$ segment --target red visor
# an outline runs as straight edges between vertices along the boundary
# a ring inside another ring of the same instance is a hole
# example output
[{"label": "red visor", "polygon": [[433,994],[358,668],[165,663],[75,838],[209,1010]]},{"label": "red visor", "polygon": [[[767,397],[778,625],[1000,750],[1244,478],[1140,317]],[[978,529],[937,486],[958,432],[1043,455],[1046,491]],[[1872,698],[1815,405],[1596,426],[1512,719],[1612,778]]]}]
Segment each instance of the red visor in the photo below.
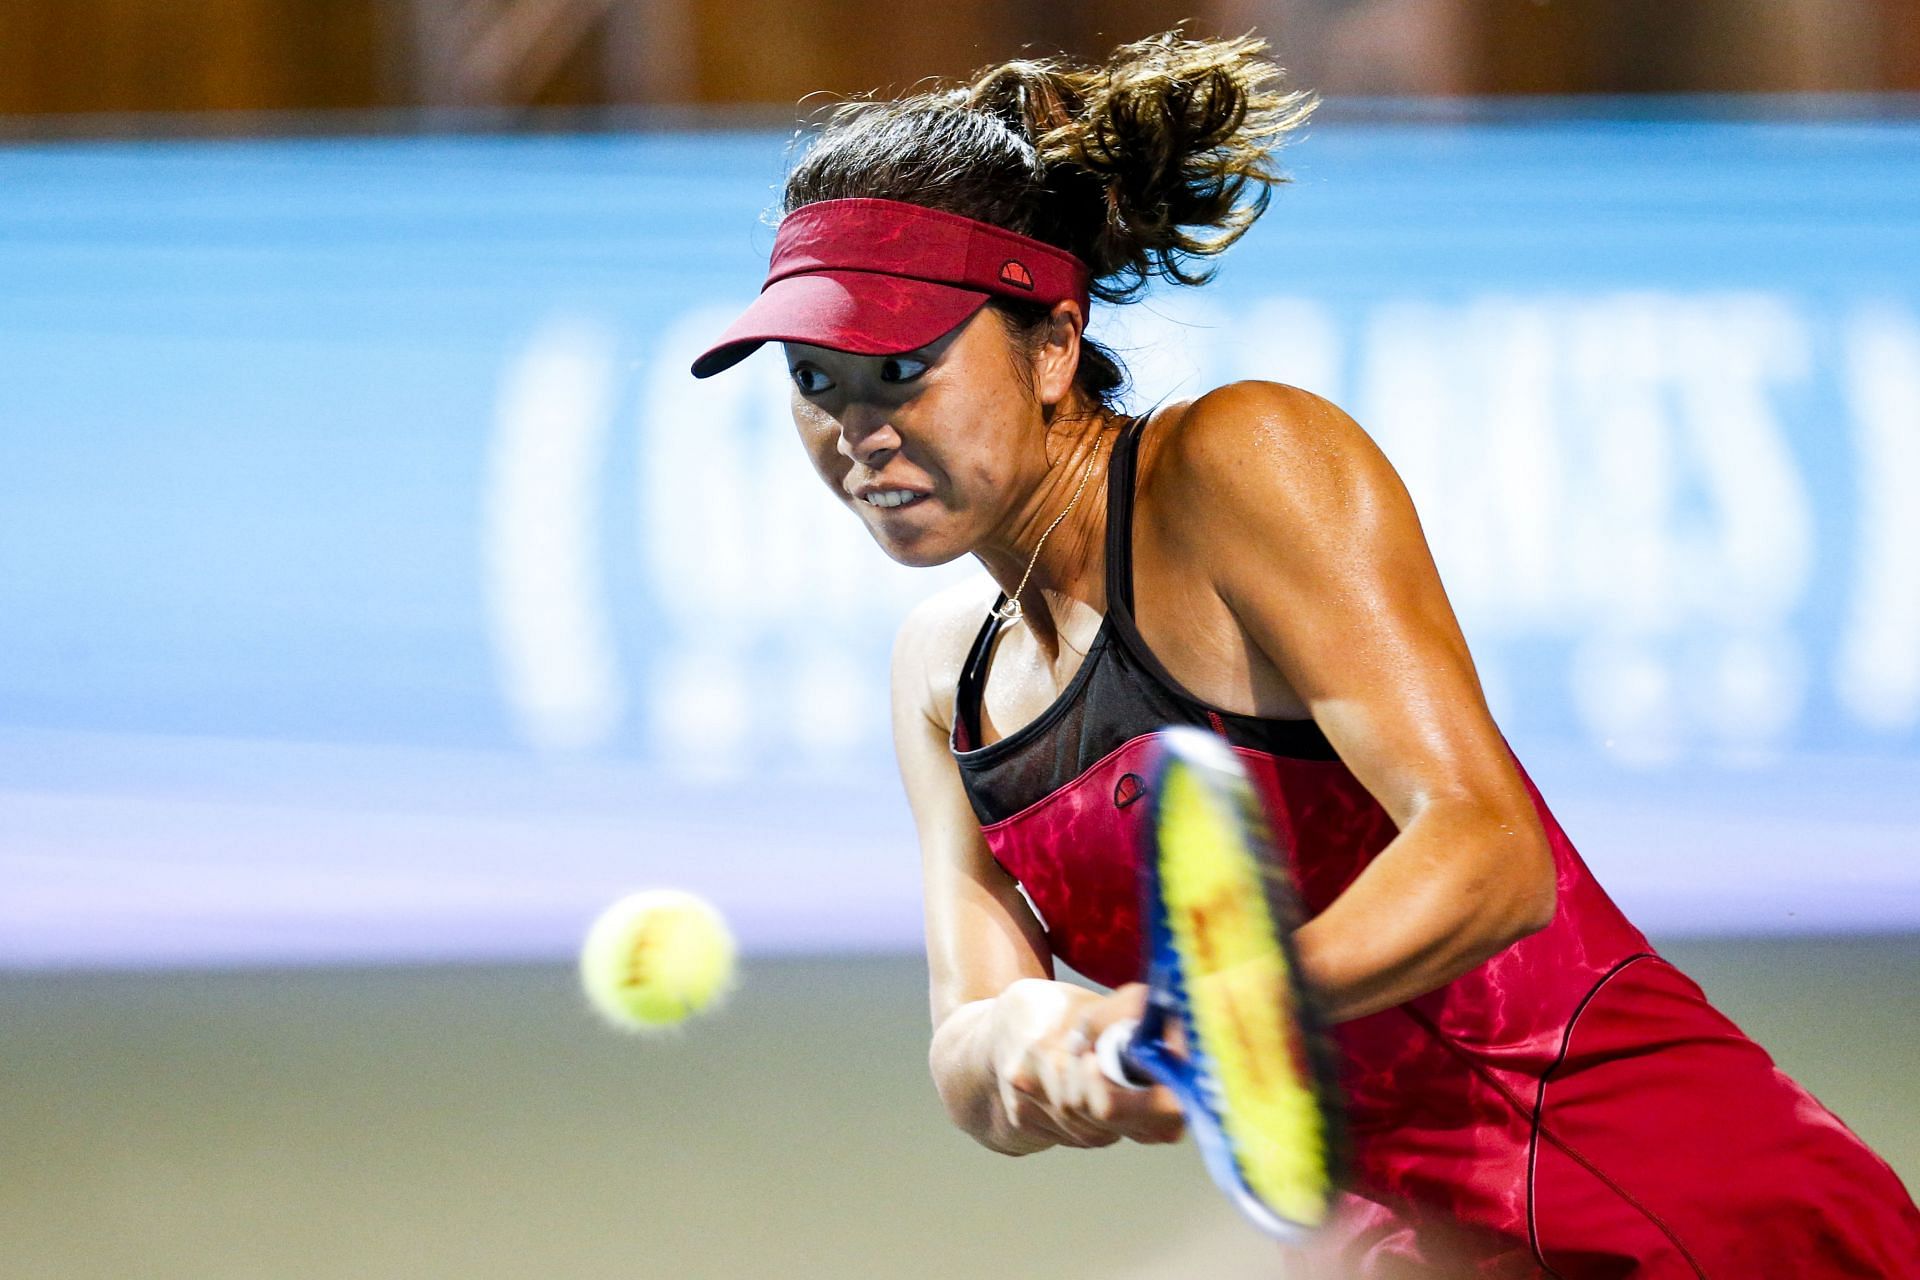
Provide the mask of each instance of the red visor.
[{"label": "red visor", "polygon": [[766,341],[794,341],[864,355],[892,354],[924,347],[965,321],[995,295],[1050,305],[1072,298],[1087,312],[1088,268],[1070,252],[987,223],[909,203],[871,198],[852,198],[811,203],[786,216],[778,229],[767,278],[759,297],[691,367],[695,377],[706,377],[732,366]]}]

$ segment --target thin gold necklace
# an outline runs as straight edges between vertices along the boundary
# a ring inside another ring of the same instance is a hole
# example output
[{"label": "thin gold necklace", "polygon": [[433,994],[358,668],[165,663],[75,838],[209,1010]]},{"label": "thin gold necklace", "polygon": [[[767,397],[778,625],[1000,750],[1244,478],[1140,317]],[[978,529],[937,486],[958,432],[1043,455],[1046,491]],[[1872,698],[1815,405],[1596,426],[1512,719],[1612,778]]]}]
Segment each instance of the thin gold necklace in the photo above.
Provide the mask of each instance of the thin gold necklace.
[{"label": "thin gold necklace", "polygon": [[1100,452],[1101,440],[1097,435],[1092,453],[1075,490],[1067,505],[1042,534],[1019,583],[1009,599],[993,611],[994,616],[1010,624],[1020,622],[1024,617],[1021,596],[1033,572],[1046,540],[1074,509],[1089,479]]}]

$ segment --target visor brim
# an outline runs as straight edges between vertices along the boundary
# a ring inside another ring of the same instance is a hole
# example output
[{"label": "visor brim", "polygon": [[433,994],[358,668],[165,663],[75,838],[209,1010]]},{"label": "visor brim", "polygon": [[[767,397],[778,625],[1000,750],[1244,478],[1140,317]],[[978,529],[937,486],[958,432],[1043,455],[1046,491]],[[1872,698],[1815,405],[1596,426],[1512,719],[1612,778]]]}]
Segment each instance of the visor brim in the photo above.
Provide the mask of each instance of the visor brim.
[{"label": "visor brim", "polygon": [[773,282],[691,366],[692,375],[701,379],[728,369],[768,341],[798,342],[861,355],[890,355],[925,347],[966,321],[989,300],[990,294],[957,286],[880,273],[852,270],[822,270],[789,276]]}]

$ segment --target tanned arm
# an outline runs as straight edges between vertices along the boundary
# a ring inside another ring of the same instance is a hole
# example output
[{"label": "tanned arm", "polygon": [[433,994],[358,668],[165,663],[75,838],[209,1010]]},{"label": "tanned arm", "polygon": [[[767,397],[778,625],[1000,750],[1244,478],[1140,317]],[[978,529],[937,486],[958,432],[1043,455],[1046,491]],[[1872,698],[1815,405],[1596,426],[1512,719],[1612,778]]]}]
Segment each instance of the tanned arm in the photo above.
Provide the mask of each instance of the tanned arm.
[{"label": "tanned arm", "polygon": [[1323,994],[1336,1021],[1370,1014],[1432,991],[1552,920],[1555,907],[1555,869],[1546,835],[1505,742],[1494,723],[1408,495],[1385,457],[1350,417],[1309,393],[1273,384],[1241,383],[1197,400],[1157,460],[1156,500],[1182,515],[1175,554],[1203,571],[1252,646],[1292,687],[1347,766],[1394,820],[1400,833],[1338,898],[1296,934],[1304,975]]}]

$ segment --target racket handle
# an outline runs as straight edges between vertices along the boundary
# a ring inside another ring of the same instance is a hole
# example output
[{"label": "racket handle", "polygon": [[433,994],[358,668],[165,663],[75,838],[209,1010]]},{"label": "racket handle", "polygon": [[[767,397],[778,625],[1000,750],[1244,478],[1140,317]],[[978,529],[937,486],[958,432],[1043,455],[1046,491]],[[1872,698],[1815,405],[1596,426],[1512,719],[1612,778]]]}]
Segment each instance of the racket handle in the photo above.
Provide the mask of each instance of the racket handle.
[{"label": "racket handle", "polygon": [[1144,1089],[1152,1083],[1151,1079],[1133,1069],[1128,1062],[1125,1051],[1138,1025],[1138,1020],[1123,1020],[1109,1025],[1100,1034],[1094,1048],[1095,1058],[1104,1076],[1114,1084],[1130,1089]]}]

